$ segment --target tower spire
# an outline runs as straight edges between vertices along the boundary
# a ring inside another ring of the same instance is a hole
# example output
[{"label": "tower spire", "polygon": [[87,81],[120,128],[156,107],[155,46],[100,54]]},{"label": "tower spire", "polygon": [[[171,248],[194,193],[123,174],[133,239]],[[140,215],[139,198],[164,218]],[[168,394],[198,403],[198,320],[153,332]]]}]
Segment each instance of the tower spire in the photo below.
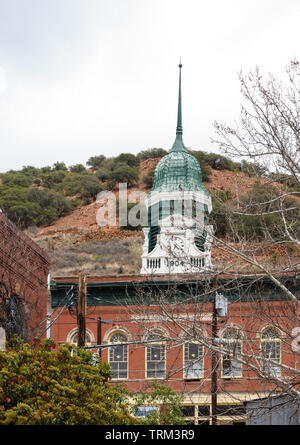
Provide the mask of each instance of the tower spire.
[{"label": "tower spire", "polygon": [[181,86],[181,72],[182,66],[181,59],[180,57],[179,70],[179,82],[178,103],[177,121],[176,134],[176,138],[171,150],[172,151],[186,151],[186,149],[183,142],[182,136],[183,132],[182,121],[182,107]]}]

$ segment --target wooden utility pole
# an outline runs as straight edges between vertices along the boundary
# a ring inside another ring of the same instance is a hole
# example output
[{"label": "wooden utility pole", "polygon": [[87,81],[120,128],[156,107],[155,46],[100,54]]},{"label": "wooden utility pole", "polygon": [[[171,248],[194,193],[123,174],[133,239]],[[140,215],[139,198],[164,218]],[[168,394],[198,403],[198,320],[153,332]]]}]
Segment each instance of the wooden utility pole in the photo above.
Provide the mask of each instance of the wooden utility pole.
[{"label": "wooden utility pole", "polygon": [[79,278],[78,289],[78,298],[77,315],[78,337],[78,341],[77,346],[79,347],[83,347],[85,346],[86,336],[86,279],[85,275],[81,274],[80,274]]},{"label": "wooden utility pole", "polygon": [[217,314],[216,303],[217,281],[217,276],[215,276],[213,280],[213,297],[212,320],[212,352],[211,356],[212,358],[211,365],[212,363],[211,372],[211,401],[212,425],[217,425],[217,378],[218,358],[214,348],[216,344],[215,340],[217,337]]},{"label": "wooden utility pole", "polygon": [[[102,342],[102,321],[100,315],[97,319],[97,345],[100,345]],[[101,357],[101,347],[99,347],[98,352],[100,359]]]}]

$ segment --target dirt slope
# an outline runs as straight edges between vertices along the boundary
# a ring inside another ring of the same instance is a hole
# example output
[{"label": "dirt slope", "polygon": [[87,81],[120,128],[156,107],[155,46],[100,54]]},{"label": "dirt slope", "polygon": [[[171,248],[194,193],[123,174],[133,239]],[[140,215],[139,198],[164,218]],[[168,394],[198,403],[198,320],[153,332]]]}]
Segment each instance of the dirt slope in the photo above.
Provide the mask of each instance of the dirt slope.
[{"label": "dirt slope", "polygon": [[[89,274],[98,274],[137,273],[140,269],[140,259],[143,241],[143,232],[121,230],[118,226],[99,228],[96,219],[96,214],[102,204],[93,201],[93,203],[76,208],[72,213],[59,219],[52,225],[38,229],[33,233],[28,233],[31,238],[47,251],[52,260],[52,275],[69,275],[83,271]],[[229,190],[233,200],[250,191],[256,179],[241,172],[235,173],[225,170],[212,170],[210,181],[203,184],[212,193],[218,190]],[[139,182],[134,189],[148,192],[142,179],[148,171],[159,162],[159,159],[148,159],[142,163],[140,169]],[[228,256],[221,251],[215,249],[211,252],[214,260],[221,264],[228,262]],[[266,178],[263,182],[267,183]],[[274,255],[273,251],[270,255]]]}]

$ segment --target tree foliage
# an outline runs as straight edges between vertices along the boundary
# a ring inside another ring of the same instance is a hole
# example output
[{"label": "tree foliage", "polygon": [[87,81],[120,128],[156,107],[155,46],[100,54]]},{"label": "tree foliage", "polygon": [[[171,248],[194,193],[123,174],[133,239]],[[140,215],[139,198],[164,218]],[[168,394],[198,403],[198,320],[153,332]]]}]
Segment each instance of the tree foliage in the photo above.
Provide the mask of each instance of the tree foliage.
[{"label": "tree foliage", "polygon": [[109,366],[105,363],[100,362],[94,363],[92,353],[77,348],[75,355],[71,353],[73,347],[66,345],[59,348],[57,352],[52,352],[51,348],[55,345],[51,339],[46,340],[39,346],[34,349],[17,338],[13,338],[7,351],[0,351],[0,424],[7,425],[110,425],[134,424],[138,422],[130,414],[125,403],[124,393],[116,388],[109,385],[108,380],[110,376]]},{"label": "tree foliage", "polygon": [[134,403],[133,410],[137,410],[137,408],[144,406],[153,406],[158,408],[157,410],[150,413],[140,420],[141,424],[148,425],[182,425],[186,424],[181,407],[183,400],[183,395],[173,390],[169,385],[156,382],[150,385],[146,391],[137,393],[133,395]]}]

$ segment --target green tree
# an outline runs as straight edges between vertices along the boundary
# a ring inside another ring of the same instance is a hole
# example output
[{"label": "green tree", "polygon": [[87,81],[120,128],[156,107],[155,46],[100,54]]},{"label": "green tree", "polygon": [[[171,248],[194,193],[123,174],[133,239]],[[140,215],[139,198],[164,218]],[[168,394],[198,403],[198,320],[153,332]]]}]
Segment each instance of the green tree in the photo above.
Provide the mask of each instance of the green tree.
[{"label": "green tree", "polygon": [[52,169],[57,171],[61,170],[66,171],[68,170],[64,162],[56,162],[55,164],[54,162]]},{"label": "green tree", "polygon": [[127,183],[128,186],[131,186],[135,184],[138,180],[138,170],[136,167],[132,167],[125,165],[123,165],[118,168],[112,172],[111,173],[109,177],[110,181],[110,186],[113,187],[118,183]]},{"label": "green tree", "polygon": [[134,154],[128,153],[121,153],[120,155],[115,158],[116,165],[127,165],[131,167],[134,167],[138,165],[139,163],[138,159]]},{"label": "green tree", "polygon": [[102,189],[98,179],[94,175],[88,174],[70,173],[65,179],[62,184],[63,189],[64,189],[67,196],[73,196],[79,194],[80,196],[85,202],[89,202],[90,199],[95,199],[97,195]]},{"label": "green tree", "polygon": [[70,165],[69,169],[71,172],[76,173],[82,173],[86,172],[86,169],[83,164],[76,164],[71,166]]},{"label": "green tree", "polygon": [[13,186],[24,187],[28,187],[31,183],[31,181],[28,176],[23,173],[19,172],[8,172],[4,174],[3,174],[1,178],[2,180],[2,184],[8,186],[12,187]]},{"label": "green tree", "polygon": [[109,365],[93,360],[92,353],[81,349],[76,349],[76,354],[72,354],[72,347],[67,345],[59,348],[57,352],[51,352],[55,342],[51,339],[47,339],[38,347],[32,348],[17,338],[12,338],[10,345],[6,351],[0,351],[0,425],[112,425],[133,424],[139,422],[131,416],[125,403],[125,394],[117,388],[112,387],[108,382],[110,376]]},{"label": "green tree", "polygon": [[138,393],[132,395],[134,402],[133,409],[135,413],[139,407],[148,406],[152,406],[157,407],[157,409],[140,420],[141,424],[150,425],[182,425],[186,424],[181,407],[182,406],[183,398],[182,394],[178,393],[167,385],[156,382],[149,386],[147,391]]},{"label": "green tree", "polygon": [[107,158],[103,155],[98,155],[100,156],[96,156],[90,157],[86,163],[89,166],[93,169],[95,170],[101,167],[103,163],[106,159]]},{"label": "green tree", "polygon": [[102,169],[102,167],[98,169],[95,174],[98,179],[102,182],[107,181],[109,178],[111,172],[106,168],[103,167]]},{"label": "green tree", "polygon": [[147,159],[156,158],[161,158],[169,153],[165,150],[161,148],[149,148],[151,149],[144,150],[138,153],[137,157],[139,162],[141,162]]}]

